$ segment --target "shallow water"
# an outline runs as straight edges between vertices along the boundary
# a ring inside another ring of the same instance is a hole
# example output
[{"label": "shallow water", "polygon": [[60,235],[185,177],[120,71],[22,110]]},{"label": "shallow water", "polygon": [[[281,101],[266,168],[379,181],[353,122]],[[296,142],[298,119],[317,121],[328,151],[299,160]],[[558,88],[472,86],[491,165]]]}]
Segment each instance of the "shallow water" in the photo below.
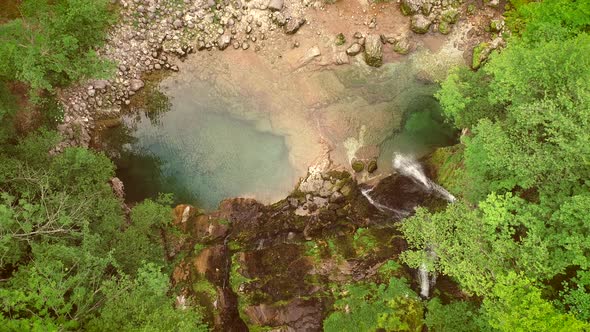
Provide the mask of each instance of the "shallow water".
[{"label": "shallow water", "polygon": [[[150,119],[143,112],[138,116],[129,116],[124,119],[129,130],[127,140],[131,142],[123,145],[121,156],[118,160],[118,175],[126,185],[127,200],[133,201],[148,197],[156,196],[158,192],[173,192],[178,202],[192,203],[207,210],[214,209],[222,199],[235,196],[254,197],[264,202],[271,202],[279,199],[293,188],[295,176],[288,159],[288,151],[283,137],[257,129],[254,122],[236,118],[221,109],[225,106],[214,97],[201,94],[200,102],[196,104],[183,100],[171,100],[171,110]],[[195,91],[206,91],[205,86]]]},{"label": "shallow water", "polygon": [[236,65],[245,59],[224,51],[219,57],[205,58],[208,66],[200,66],[200,54],[194,55],[195,62],[182,63],[180,72],[163,80],[158,90],[146,87],[139,112],[133,112],[124,118],[125,126],[105,133],[111,149],[117,152],[118,175],[126,185],[127,200],[134,201],[157,196],[158,192],[174,192],[177,202],[190,203],[208,210],[214,209],[222,199],[232,197],[253,197],[264,203],[271,203],[285,197],[314,160],[322,156],[327,145],[330,149],[330,157],[337,164],[348,166],[358,149],[364,147],[380,150],[379,171],[385,174],[392,172],[391,157],[395,151],[419,157],[439,146],[449,145],[454,138],[453,131],[443,124],[438,103],[433,96],[438,86],[420,81],[411,62],[387,64],[378,69],[354,65],[325,70],[285,74],[256,58],[249,59],[246,65]]}]

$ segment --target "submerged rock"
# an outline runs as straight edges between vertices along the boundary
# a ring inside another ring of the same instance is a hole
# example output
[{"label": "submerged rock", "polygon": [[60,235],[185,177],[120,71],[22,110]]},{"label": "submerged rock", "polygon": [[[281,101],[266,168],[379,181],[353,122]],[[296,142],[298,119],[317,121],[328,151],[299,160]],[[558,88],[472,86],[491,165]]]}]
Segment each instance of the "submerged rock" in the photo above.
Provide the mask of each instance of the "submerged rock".
[{"label": "submerged rock", "polygon": [[358,160],[353,160],[351,164],[352,169],[357,173],[364,171],[365,165],[362,161]]}]

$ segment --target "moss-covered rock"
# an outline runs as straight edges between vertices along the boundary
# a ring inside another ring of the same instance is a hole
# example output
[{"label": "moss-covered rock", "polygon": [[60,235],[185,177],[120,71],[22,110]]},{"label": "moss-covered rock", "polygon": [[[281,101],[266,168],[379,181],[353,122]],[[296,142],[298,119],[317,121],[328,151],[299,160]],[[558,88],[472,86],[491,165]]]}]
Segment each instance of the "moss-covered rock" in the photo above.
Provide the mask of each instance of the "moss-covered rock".
[{"label": "moss-covered rock", "polygon": [[346,43],[346,39],[344,35],[341,33],[339,33],[336,37],[335,44],[338,46],[344,45]]},{"label": "moss-covered rock", "polygon": [[375,67],[379,67],[382,65],[383,61],[382,45],[380,35],[367,35],[365,43],[365,50],[364,54],[367,65]]},{"label": "moss-covered rock", "polygon": [[400,38],[402,39],[396,40],[393,44],[393,49],[396,53],[404,55],[409,53],[411,46],[409,41],[405,38]]},{"label": "moss-covered rock", "polygon": [[501,20],[492,20],[490,23],[489,28],[490,32],[500,32],[502,29],[504,25],[504,22]]},{"label": "moss-covered rock", "polygon": [[424,34],[428,32],[430,27],[432,23],[432,21],[425,16],[419,14],[417,15],[412,16],[411,21],[411,25],[410,27],[413,32],[420,34]]},{"label": "moss-covered rock", "polygon": [[370,173],[372,173],[377,170],[378,167],[377,162],[376,160],[371,160],[368,165],[367,167],[367,171]]},{"label": "moss-covered rock", "polygon": [[450,24],[444,21],[441,21],[438,26],[438,29],[440,33],[446,35],[450,33],[451,29]]},{"label": "moss-covered rock", "polygon": [[455,9],[450,9],[445,11],[444,11],[441,16],[441,21],[443,21],[451,24],[455,24],[458,20],[459,16],[459,12]]},{"label": "moss-covered rock", "polygon": [[358,173],[363,171],[365,167],[365,163],[359,160],[353,160],[351,164],[352,169],[356,172]]},{"label": "moss-covered rock", "polygon": [[471,64],[472,69],[478,69],[481,65],[486,59],[487,57],[487,53],[486,51],[489,46],[489,44],[485,42],[483,42],[479,44],[473,49],[472,62],[472,66]]}]

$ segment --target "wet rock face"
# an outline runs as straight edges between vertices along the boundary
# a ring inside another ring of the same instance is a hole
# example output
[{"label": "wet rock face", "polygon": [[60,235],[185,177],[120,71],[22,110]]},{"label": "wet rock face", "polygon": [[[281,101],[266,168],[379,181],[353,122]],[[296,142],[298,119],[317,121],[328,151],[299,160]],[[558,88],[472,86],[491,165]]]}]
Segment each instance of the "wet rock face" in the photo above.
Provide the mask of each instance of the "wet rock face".
[{"label": "wet rock face", "polygon": [[397,210],[405,211],[409,213],[413,213],[415,207],[429,203],[444,204],[444,200],[439,198],[432,192],[410,178],[400,175],[393,175],[381,180],[375,189],[371,192],[371,196],[380,203]]},{"label": "wet rock face", "polygon": [[[218,331],[242,331],[247,329],[272,328],[284,331],[321,331],[323,321],[329,313],[338,294],[332,291],[334,284],[342,285],[361,280],[383,282],[379,269],[387,260],[397,257],[406,245],[393,226],[395,219],[393,215],[381,212],[365,199],[349,172],[331,170],[328,163],[310,169],[295,191],[284,200],[271,205],[263,205],[251,199],[229,199],[222,202],[218,211],[204,214],[189,205],[180,205],[175,210],[175,224],[186,234],[177,238],[167,235],[167,246],[175,246],[174,252],[184,252],[184,257],[174,270],[173,279],[177,288],[182,290],[185,303],[198,303],[205,306]],[[433,199],[428,191],[407,177],[395,175],[381,181],[371,193],[379,203],[405,211],[413,211],[415,206]],[[381,228],[366,228],[377,223]]]}]

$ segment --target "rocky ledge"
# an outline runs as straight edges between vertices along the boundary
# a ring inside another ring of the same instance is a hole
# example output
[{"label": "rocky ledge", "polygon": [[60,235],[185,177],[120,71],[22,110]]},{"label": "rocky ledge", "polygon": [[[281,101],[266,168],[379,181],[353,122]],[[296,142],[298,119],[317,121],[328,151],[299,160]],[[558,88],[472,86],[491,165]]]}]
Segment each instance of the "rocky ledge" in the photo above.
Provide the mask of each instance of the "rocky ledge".
[{"label": "rocky ledge", "polygon": [[[220,204],[219,210],[206,214],[189,205],[178,205],[175,210],[176,217],[175,224],[182,232],[167,235],[168,256],[178,262],[173,274],[173,282],[181,292],[177,302],[180,307],[198,303],[206,308],[206,315],[219,331],[236,331],[261,328],[277,331],[320,331],[327,313],[331,310],[340,285],[358,281],[386,281],[391,275],[383,273],[383,264],[394,258],[405,248],[405,242],[394,227],[398,216],[378,210],[366,199],[357,183],[348,172],[321,165],[312,168],[290,196],[274,204],[265,206],[251,199],[229,199]],[[418,205],[428,205],[439,201],[409,179],[399,174],[380,182],[373,192],[373,198],[393,208],[411,211]],[[412,270],[401,268],[394,273],[412,280]]]}]

